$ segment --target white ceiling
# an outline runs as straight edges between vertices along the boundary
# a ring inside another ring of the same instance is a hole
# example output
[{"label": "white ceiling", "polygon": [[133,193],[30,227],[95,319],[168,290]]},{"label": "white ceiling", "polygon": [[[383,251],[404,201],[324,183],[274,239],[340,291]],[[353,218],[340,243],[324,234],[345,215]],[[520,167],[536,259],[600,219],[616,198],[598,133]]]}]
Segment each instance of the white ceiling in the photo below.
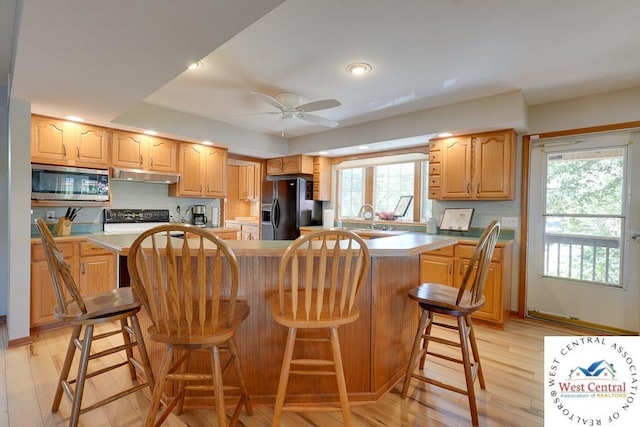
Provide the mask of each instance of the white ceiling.
[{"label": "white ceiling", "polygon": [[[93,123],[117,127],[134,122],[124,120],[143,108],[160,107],[166,112],[192,116],[222,125],[281,136],[282,124],[277,114],[258,114],[276,110],[249,92],[258,91],[273,96],[281,92],[296,92],[304,102],[336,97],[343,105],[315,113],[340,123],[341,128],[443,105],[520,89],[530,105],[640,85],[640,1],[634,0],[438,0],[322,0],[211,0],[151,1],[109,0],[26,0],[18,40],[12,96],[31,101],[32,112],[60,117],[74,113]],[[294,118],[286,121],[286,139],[321,132],[329,129]],[[347,63],[364,60],[374,68],[370,74],[356,78],[345,71]],[[377,148],[415,144],[415,140],[379,144]],[[194,71],[184,71],[188,64],[200,59],[204,66]],[[241,140],[229,151],[243,153]],[[0,15],[10,6],[11,0],[3,0]],[[6,54],[2,41],[0,55]]]}]

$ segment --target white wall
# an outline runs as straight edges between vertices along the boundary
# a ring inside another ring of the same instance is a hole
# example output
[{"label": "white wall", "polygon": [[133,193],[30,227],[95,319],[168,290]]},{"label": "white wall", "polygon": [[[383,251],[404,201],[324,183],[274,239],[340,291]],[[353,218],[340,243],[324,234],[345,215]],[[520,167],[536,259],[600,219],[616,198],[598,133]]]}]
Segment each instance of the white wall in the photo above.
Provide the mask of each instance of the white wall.
[{"label": "white wall", "polygon": [[9,267],[8,296],[8,313],[7,317],[8,337],[10,341],[29,336],[30,292],[30,236],[31,232],[30,223],[30,188],[31,184],[30,167],[30,144],[31,130],[30,103],[18,100],[11,100],[9,107],[9,148],[8,211],[8,234],[9,250],[8,263]]},{"label": "white wall", "polygon": [[636,121],[640,121],[640,86],[635,88],[627,89],[571,99],[550,103],[532,106],[529,109],[529,133],[533,134],[553,131],[573,129],[595,126]]},{"label": "white wall", "polygon": [[5,316],[7,313],[8,280],[9,280],[8,268],[9,264],[8,255],[9,250],[8,229],[8,214],[9,210],[8,195],[8,134],[9,132],[8,119],[7,86],[0,86],[0,316]]}]

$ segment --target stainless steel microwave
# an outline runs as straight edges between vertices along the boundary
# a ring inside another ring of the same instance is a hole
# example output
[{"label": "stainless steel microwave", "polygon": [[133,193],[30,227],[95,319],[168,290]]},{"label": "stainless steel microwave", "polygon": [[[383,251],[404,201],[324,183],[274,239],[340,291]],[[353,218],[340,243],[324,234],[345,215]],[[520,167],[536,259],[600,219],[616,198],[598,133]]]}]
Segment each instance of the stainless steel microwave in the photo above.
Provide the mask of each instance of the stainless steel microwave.
[{"label": "stainless steel microwave", "polygon": [[31,164],[32,200],[88,201],[102,202],[109,201],[109,170],[58,166],[38,164]]}]

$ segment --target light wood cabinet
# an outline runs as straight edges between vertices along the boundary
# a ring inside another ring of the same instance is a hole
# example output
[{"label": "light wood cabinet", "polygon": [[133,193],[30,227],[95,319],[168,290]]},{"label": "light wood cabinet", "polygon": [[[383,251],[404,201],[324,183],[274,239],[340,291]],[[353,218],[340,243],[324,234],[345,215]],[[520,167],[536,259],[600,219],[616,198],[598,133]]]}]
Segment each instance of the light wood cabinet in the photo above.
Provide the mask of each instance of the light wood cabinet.
[{"label": "light wood cabinet", "polygon": [[177,142],[172,140],[147,135],[121,131],[115,131],[113,136],[112,149],[112,162],[113,166],[133,169],[138,169],[161,172],[176,172],[177,166]]},{"label": "light wood cabinet", "polygon": [[[486,301],[484,306],[475,313],[473,317],[502,327],[508,322],[511,302],[512,241],[507,242],[499,242],[494,251],[485,284],[484,294]],[[457,287],[461,286],[463,277],[475,248],[476,242],[464,241],[456,245],[442,249],[421,254],[421,282],[437,283]]]},{"label": "light wood cabinet", "polygon": [[[70,269],[73,277],[80,291],[81,295],[86,296],[114,289],[116,285],[116,258],[115,254],[89,243],[81,241],[57,243]],[[40,242],[31,244],[31,303],[30,324],[32,328],[46,326],[57,322],[54,316],[54,310],[57,304],[54,293],[49,270],[45,257],[44,250]]]},{"label": "light wood cabinet", "polygon": [[453,245],[439,250],[429,252],[421,255],[421,264],[420,268],[421,280],[423,282],[437,283],[452,286],[454,282],[453,276],[454,268],[454,254]]},{"label": "light wood cabinet", "polygon": [[285,157],[270,159],[266,160],[267,175],[305,174],[313,175],[313,159],[311,156],[301,155],[294,155]]},{"label": "light wood cabinet", "polygon": [[227,152],[225,149],[204,146],[196,144],[186,143],[179,144],[178,159],[178,169],[181,177],[179,182],[169,186],[169,195],[180,197],[202,197],[211,198],[224,197],[226,194],[226,174]]},{"label": "light wood cabinet", "polygon": [[214,147],[207,147],[205,154],[205,177],[204,184],[205,192],[204,196],[213,198],[216,197],[225,197],[227,185],[226,179],[227,157],[227,150]]},{"label": "light wood cabinet", "polygon": [[428,198],[438,200],[513,200],[515,193],[515,152],[516,136],[513,130],[497,131],[471,135],[466,135],[434,140],[430,142],[429,189]]},{"label": "light wood cabinet", "polygon": [[115,288],[116,259],[116,255],[107,250],[87,242],[81,242],[80,247],[79,284],[82,295],[90,295],[110,290]]},{"label": "light wood cabinet", "polygon": [[251,201],[259,199],[260,178],[260,170],[259,165],[243,165],[238,167],[238,198],[241,200],[249,200]]},{"label": "light wood cabinet", "polygon": [[109,145],[111,138],[111,131],[100,127],[41,116],[32,116],[31,159],[32,163],[56,164],[54,165],[105,168],[109,168]]},{"label": "light wood cabinet", "polygon": [[314,157],[313,170],[313,199],[317,201],[331,201],[331,184],[332,180],[331,163],[329,158],[320,156]]}]

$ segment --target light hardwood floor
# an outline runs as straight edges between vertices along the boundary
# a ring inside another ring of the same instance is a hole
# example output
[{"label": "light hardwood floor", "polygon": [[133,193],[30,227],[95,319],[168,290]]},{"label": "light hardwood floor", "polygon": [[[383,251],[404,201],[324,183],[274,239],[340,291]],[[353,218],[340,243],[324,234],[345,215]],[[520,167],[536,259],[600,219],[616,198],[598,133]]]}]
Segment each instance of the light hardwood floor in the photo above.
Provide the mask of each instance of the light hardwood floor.
[{"label": "light hardwood floor", "polygon": [[[579,335],[583,333],[553,325],[529,320],[513,319],[503,331],[475,324],[486,383],[486,391],[482,391],[476,382],[477,395],[481,426],[541,426],[543,422],[543,337],[547,335]],[[63,426],[67,424],[70,408],[69,400],[64,398],[60,410],[54,414],[49,412],[70,331],[67,327],[33,336],[33,345],[7,349],[6,324],[0,326],[0,427],[45,426]],[[413,380],[407,400],[401,399],[399,393],[402,383],[398,384],[376,404],[352,404],[352,415],[355,426],[463,426],[470,425],[467,397]],[[142,426],[149,403],[149,393],[140,391],[123,399],[84,414],[80,418],[80,426]],[[118,389],[119,385],[130,381],[126,370],[118,369],[100,379],[90,380],[85,392],[83,406]],[[284,413],[282,426],[342,426],[340,412],[302,414]],[[217,426],[214,410],[187,410],[180,416],[171,415],[166,421],[165,426]],[[464,379],[459,366],[452,366],[448,362],[429,358],[426,367],[428,373],[457,382],[462,388]],[[256,407],[252,418],[242,412],[238,426],[271,426],[272,407]]]}]

